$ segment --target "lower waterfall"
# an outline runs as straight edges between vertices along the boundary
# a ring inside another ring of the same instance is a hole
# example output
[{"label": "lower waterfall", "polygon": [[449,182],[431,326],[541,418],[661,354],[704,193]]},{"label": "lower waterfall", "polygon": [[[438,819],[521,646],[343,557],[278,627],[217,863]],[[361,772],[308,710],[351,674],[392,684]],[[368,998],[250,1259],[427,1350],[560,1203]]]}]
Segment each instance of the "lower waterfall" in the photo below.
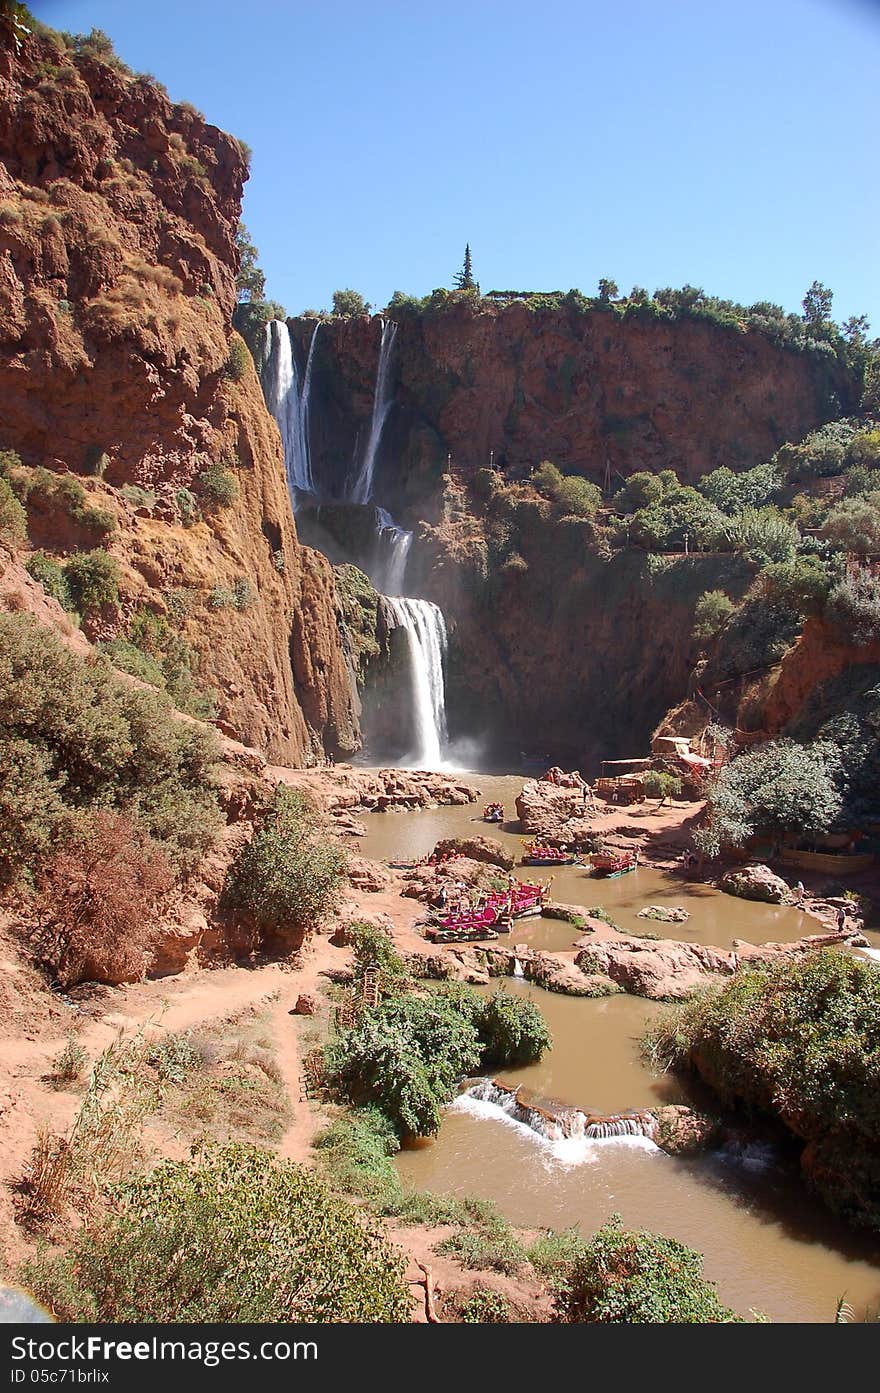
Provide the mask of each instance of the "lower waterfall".
[{"label": "lower waterfall", "polygon": [[410,687],[415,739],[411,760],[415,768],[440,769],[447,738],[444,666],[447,647],[447,633],[443,615],[438,606],[426,600],[389,596],[385,602],[397,622],[395,627],[404,631],[408,650],[408,676]]}]

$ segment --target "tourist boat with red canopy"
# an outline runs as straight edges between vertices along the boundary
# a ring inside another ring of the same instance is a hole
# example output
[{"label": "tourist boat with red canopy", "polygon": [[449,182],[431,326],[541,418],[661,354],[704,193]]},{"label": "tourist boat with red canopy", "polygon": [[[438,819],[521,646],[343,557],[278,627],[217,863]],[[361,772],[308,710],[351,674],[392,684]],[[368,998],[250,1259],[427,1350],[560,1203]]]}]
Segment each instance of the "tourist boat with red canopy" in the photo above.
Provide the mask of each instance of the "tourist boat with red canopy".
[{"label": "tourist boat with red canopy", "polygon": [[528,845],[520,863],[525,866],[561,866],[574,864],[577,858],[574,853],[535,840]]},{"label": "tourist boat with red canopy", "polygon": [[611,879],[616,878],[636,869],[639,863],[638,851],[624,851],[620,852],[596,852],[591,855],[592,874],[601,877]]}]

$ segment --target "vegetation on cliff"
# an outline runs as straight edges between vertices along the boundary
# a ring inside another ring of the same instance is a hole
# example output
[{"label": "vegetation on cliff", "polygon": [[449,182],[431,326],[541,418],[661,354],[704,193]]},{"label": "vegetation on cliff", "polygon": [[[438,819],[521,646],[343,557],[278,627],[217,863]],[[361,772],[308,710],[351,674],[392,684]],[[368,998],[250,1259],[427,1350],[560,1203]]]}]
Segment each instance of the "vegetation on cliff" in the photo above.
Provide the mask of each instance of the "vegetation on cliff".
[{"label": "vegetation on cliff", "polygon": [[181,874],[190,873],[211,843],[221,822],[213,785],[216,749],[206,730],[175,716],[167,700],[130,684],[114,673],[108,661],[96,655],[85,660],[66,649],[55,635],[27,615],[0,615],[0,704],[5,712],[0,747],[0,873],[5,881],[14,875],[32,875],[92,814],[109,808],[125,814],[162,849]]},{"label": "vegetation on cliff", "polygon": [[874,966],[825,949],[802,958],[739,971],[731,980],[677,1007],[648,1034],[645,1044],[651,1059],[661,1067],[694,1069],[727,1105],[745,1105],[775,1118],[807,1145],[801,1157],[804,1174],[831,1208],[860,1224],[880,1230],[880,1048],[876,1025],[880,1008],[880,976]]}]

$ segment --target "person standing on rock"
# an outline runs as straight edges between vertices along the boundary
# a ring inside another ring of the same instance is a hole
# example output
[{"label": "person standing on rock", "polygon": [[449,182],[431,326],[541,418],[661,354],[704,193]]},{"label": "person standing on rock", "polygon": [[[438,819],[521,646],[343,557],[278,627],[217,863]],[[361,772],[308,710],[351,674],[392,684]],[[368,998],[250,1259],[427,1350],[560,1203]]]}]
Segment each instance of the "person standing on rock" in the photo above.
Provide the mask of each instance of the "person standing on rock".
[{"label": "person standing on rock", "polygon": [[837,929],[840,934],[846,929],[847,916],[845,908],[842,906],[838,909],[837,918]]},{"label": "person standing on rock", "polygon": [[800,879],[796,884],[795,888],[796,902],[799,907],[802,906],[805,896],[805,888],[803,883]]}]

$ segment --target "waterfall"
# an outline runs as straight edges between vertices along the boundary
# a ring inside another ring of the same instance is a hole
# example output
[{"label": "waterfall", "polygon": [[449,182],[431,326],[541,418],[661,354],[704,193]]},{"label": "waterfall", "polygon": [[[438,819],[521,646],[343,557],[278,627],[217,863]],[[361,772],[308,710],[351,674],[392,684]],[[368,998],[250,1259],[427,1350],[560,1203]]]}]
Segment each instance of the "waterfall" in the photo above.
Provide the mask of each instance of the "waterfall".
[{"label": "waterfall", "polygon": [[348,502],[365,505],[371,501],[376,458],[383,430],[392,402],[389,386],[389,370],[392,351],[397,331],[396,321],[383,321],[383,326],[374,395],[370,432],[362,466],[349,492]]},{"label": "waterfall", "polygon": [[388,597],[385,602],[397,622],[395,627],[404,630],[408,651],[409,676],[416,746],[412,753],[414,768],[438,769],[442,761],[442,751],[447,739],[445,706],[444,663],[447,646],[447,636],[444,618],[438,606],[426,600],[397,597]]},{"label": "waterfall", "polygon": [[657,1119],[648,1111],[606,1116],[584,1112],[580,1109],[523,1101],[519,1090],[487,1078],[478,1081],[467,1088],[461,1098],[492,1105],[508,1120],[518,1123],[546,1141],[554,1144],[573,1141],[593,1142],[627,1138],[638,1138],[652,1150]]},{"label": "waterfall", "polygon": [[377,542],[374,583],[379,591],[387,596],[403,596],[404,585],[407,560],[413,537],[412,532],[399,527],[384,508],[376,507]]},{"label": "waterfall", "polygon": [[284,321],[272,320],[266,326],[266,356],[262,374],[264,391],[268,409],[278,424],[283,446],[285,469],[292,506],[296,509],[297,493],[314,493],[308,442],[308,411],[313,357],[319,324],[315,325],[308,353],[305,375],[301,386],[288,327]]},{"label": "waterfall", "polygon": [[524,970],[522,964],[519,959],[514,958],[513,963],[513,977],[524,978]]}]

